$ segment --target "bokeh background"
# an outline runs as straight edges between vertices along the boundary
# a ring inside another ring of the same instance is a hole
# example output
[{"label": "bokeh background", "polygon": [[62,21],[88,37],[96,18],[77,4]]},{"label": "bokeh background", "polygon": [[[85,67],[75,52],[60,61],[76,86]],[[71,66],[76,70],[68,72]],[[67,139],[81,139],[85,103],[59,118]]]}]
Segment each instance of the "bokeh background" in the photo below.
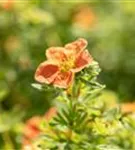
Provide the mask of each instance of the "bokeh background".
[{"label": "bokeh background", "polygon": [[24,121],[33,116],[37,115],[44,114],[51,105],[51,99],[53,99],[53,93],[47,92],[40,92],[33,88],[30,83],[34,83],[34,73],[39,63],[45,60],[45,50],[51,46],[62,46],[67,43],[76,40],[79,36],[87,39],[89,43],[88,48],[94,59],[98,61],[102,70],[101,74],[99,76],[99,81],[106,85],[105,95],[107,100],[114,99],[119,103],[132,102],[135,100],[135,1],[96,0],[94,1],[83,0],[79,1],[75,0],[16,0],[0,0],[0,149],[19,149],[21,142],[21,133]]}]

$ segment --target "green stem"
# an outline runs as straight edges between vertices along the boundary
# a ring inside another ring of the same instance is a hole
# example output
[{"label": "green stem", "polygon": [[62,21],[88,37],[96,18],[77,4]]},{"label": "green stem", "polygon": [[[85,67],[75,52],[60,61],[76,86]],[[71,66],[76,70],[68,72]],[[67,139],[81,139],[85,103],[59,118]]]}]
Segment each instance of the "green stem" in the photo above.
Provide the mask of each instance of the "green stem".
[{"label": "green stem", "polygon": [[[72,90],[74,89],[72,89],[71,92],[69,96],[67,95],[69,100],[67,105],[68,107],[68,108],[71,118],[69,121],[69,127],[67,143],[70,143],[72,140],[73,131],[74,125],[74,121],[76,120],[74,120],[76,109],[76,107],[79,95],[80,90],[80,86],[79,82],[76,82],[76,87],[77,89]],[[73,84],[73,87],[71,88],[75,88]],[[73,91],[76,90],[78,91]]]}]

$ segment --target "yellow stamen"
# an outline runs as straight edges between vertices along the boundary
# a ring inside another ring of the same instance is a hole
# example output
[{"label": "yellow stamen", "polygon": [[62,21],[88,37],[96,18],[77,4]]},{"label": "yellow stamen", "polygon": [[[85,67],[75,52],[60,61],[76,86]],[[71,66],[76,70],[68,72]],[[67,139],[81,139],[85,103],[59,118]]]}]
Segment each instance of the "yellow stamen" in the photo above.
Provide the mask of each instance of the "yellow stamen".
[{"label": "yellow stamen", "polygon": [[68,59],[61,63],[63,64],[59,65],[61,66],[61,70],[62,72],[66,72],[70,70],[72,68],[74,68],[75,62],[74,64],[74,59],[72,58],[70,58]]}]

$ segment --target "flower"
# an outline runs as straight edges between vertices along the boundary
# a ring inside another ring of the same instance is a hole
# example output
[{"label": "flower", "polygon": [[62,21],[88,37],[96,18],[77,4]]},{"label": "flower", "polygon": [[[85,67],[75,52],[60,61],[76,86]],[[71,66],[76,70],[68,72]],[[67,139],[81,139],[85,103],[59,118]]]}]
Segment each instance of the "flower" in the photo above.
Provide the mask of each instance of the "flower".
[{"label": "flower", "polygon": [[39,127],[40,123],[45,119],[48,122],[56,115],[57,111],[58,110],[54,107],[50,108],[47,112],[43,117],[41,116],[35,116],[28,120],[25,125],[24,128],[23,139],[23,143],[22,141],[23,148],[21,149],[26,150],[33,150],[32,144],[32,140],[34,139],[42,132]]},{"label": "flower", "polygon": [[93,60],[91,56],[88,51],[88,50],[85,49],[87,45],[87,41],[85,39],[81,38],[71,43],[65,45],[65,47],[52,47],[46,50],[46,54],[47,60],[41,63],[38,67],[35,74],[35,80],[36,80],[41,83],[52,84],[57,87],[62,88],[68,88],[73,82],[75,74],[91,64]]},{"label": "flower", "polygon": [[29,145],[31,145],[31,140],[35,138],[39,135],[41,131],[40,132],[39,126],[42,120],[42,117],[40,116],[37,116],[33,117],[27,121],[25,127],[24,128],[24,132],[23,137],[24,135],[23,142],[23,146],[25,147]]},{"label": "flower", "polygon": [[121,110],[124,114],[125,113],[135,112],[135,103],[123,103],[119,106],[121,106]]},{"label": "flower", "polygon": [[96,16],[93,10],[89,6],[85,5],[82,6],[77,8],[76,11],[77,11],[73,17],[73,24],[83,29],[86,29],[87,30],[94,26],[96,23]]},{"label": "flower", "polygon": [[50,108],[48,112],[46,112],[44,118],[45,116],[46,121],[48,121],[49,122],[52,118],[56,116],[57,112],[57,109],[55,107],[51,107],[53,108]]},{"label": "flower", "polygon": [[13,6],[14,1],[12,0],[4,0],[6,1],[2,0],[4,1],[0,2],[2,6],[5,10],[10,10]]}]

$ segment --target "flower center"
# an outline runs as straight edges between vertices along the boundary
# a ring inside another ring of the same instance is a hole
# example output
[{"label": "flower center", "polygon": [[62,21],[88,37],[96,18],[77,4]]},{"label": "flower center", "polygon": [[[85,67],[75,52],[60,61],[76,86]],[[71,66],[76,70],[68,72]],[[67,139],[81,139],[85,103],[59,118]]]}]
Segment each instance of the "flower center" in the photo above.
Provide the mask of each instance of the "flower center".
[{"label": "flower center", "polygon": [[62,62],[62,64],[60,64],[61,68],[62,73],[63,72],[66,72],[70,70],[72,67],[73,69],[75,65],[74,61],[75,60],[71,57],[67,59]]}]

